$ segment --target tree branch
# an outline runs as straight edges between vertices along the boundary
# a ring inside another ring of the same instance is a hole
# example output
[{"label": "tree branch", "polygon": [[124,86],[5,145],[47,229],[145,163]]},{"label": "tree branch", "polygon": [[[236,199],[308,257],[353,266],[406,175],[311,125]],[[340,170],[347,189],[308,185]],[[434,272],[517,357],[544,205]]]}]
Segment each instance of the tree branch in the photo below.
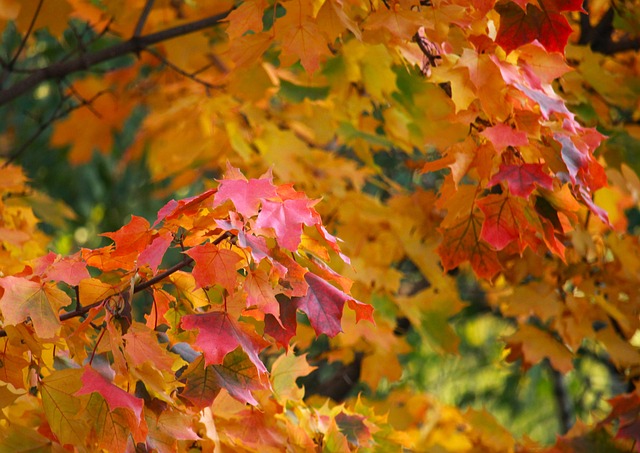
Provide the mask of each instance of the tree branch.
[{"label": "tree branch", "polygon": [[[187,256],[183,260],[150,279],[146,281],[134,286],[133,291],[134,294],[142,291],[161,281],[181,269],[189,265],[194,261],[191,257]],[[113,296],[113,295],[85,306],[80,304],[78,299],[77,308],[69,312],[64,313],[59,316],[60,322],[73,318],[81,316],[89,312],[90,310],[103,304]],[[233,233],[227,231],[211,242],[215,245],[218,245],[224,241],[233,237]],[[0,329],[0,338],[8,336],[5,329]],[[130,290],[130,286],[120,293]]]},{"label": "tree branch", "polygon": [[0,91],[0,106],[8,103],[33,89],[43,82],[48,80],[59,79],[76,72],[88,69],[95,65],[132,53],[137,53],[154,44],[195,32],[218,24],[228,16],[230,10],[222,13],[199,20],[174,27],[158,32],[142,36],[134,36],[128,40],[95,52],[82,55],[75,59],[63,62],[57,62],[39,70],[8,88]]},{"label": "tree branch", "polygon": [[[617,53],[632,50],[640,50],[640,39],[637,38],[633,39],[627,36],[618,41],[614,41],[613,36],[615,29],[613,23],[615,15],[613,7],[608,9],[599,22],[599,23],[592,27],[589,21],[588,13],[581,13],[580,18],[580,37],[577,44],[585,45],[589,45],[593,51],[606,55],[613,55]],[[583,2],[583,9],[588,12],[588,1]]]},{"label": "tree branch", "polygon": [[147,19],[151,10],[153,6],[154,0],[147,0],[145,4],[142,12],[139,18],[134,31],[133,37],[139,37],[141,34]]}]

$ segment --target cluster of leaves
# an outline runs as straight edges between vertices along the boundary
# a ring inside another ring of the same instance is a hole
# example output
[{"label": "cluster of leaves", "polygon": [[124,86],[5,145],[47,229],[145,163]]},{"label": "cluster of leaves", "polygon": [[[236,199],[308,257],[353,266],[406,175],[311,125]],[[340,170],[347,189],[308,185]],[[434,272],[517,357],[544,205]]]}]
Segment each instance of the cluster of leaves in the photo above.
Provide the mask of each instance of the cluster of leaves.
[{"label": "cluster of leaves", "polygon": [[[33,1],[1,4],[0,16],[9,19],[6,36],[21,36],[3,61],[1,104],[48,79],[67,77],[68,86],[56,111],[51,143],[69,148],[68,159],[75,164],[90,161],[93,151],[111,152],[113,135],[140,104],[148,110],[139,132],[123,159],[146,158],[153,182],[165,184],[167,193],[223,168],[227,159],[254,177],[272,168],[275,176],[325,200],[318,208],[352,260],[351,268],[307,199],[287,186],[275,188],[268,177],[246,181],[233,170],[217,190],[163,208],[154,227],[136,216],[123,230],[109,235],[116,245],[63,259],[51,255],[23,270],[19,264],[32,257],[24,246],[11,253],[13,264],[7,262],[2,311],[10,340],[12,327],[30,318],[36,336],[46,339],[59,331],[57,310],[72,302],[59,285],[79,286],[75,303],[62,315],[76,336],[95,326],[104,339],[85,337],[97,345],[94,353],[80,342],[72,352],[86,358],[106,356],[119,375],[114,383],[145,401],[144,409],[125,398],[107,406],[139,421],[128,427],[139,438],[151,427],[146,411],[158,400],[170,406],[189,389],[189,379],[175,379],[175,361],[163,371],[174,387],[151,387],[159,378],[142,362],[129,365],[126,346],[138,320],[157,344],[161,321],[165,350],[187,342],[203,352],[201,361],[187,360],[192,384],[232,357],[255,374],[242,385],[218,377],[214,384],[243,402],[273,408],[256,417],[281,429],[293,420],[309,420],[305,439],[327,446],[346,436],[334,450],[368,444],[375,423],[389,442],[420,450],[512,450],[517,443],[482,412],[460,413],[404,388],[393,388],[379,405],[403,434],[390,433],[363,402],[352,405],[360,416],[343,409],[308,409],[290,379],[287,398],[261,399],[258,393],[269,386],[259,353],[267,346],[242,327],[247,323],[287,348],[295,331],[296,310],[306,314],[315,333],[338,334],[342,306],[347,300],[357,316],[343,320],[344,334],[333,337],[320,359],[357,365],[360,382],[373,392],[403,375],[398,356],[411,348],[397,332],[396,319],[406,319],[421,341],[438,352],[455,353],[459,342],[448,320],[463,309],[462,295],[453,270],[471,268],[487,298],[479,309],[492,310],[513,323],[504,356],[527,369],[547,361],[556,372],[569,373],[582,356],[596,357],[631,385],[640,367],[637,345],[640,248],[636,235],[623,235],[629,224],[626,209],[637,205],[640,186],[630,149],[638,143],[638,44],[633,19],[637,7],[616,2],[590,2],[591,20],[583,14],[583,1],[336,0],[310,1],[133,2]],[[632,392],[612,400],[613,411],[588,426],[580,424],[556,445],[562,451],[626,443],[611,436],[636,440],[637,394]],[[172,268],[169,278],[177,293],[170,296],[156,280],[165,250],[177,240],[188,256],[175,266],[195,266],[191,274]],[[70,48],[66,59],[49,63],[38,50],[32,31],[46,28]],[[104,272],[103,277],[68,281],[55,276],[57,263],[85,263]],[[219,406],[211,426],[202,418],[200,427],[225,426],[225,433],[239,432],[243,410],[225,419]],[[267,430],[252,450],[299,439],[291,432]],[[134,51],[139,58],[113,61],[107,74],[79,74],[75,72]],[[150,313],[137,312],[131,293],[154,287]],[[215,352],[206,347],[213,336],[200,331],[229,324],[231,331],[214,338],[228,348]],[[332,272],[315,257],[328,258],[318,239],[340,257]],[[372,316],[368,308],[346,295],[350,290],[356,299],[376,304],[375,324],[354,322]],[[74,372],[78,388],[97,385],[92,376]],[[303,351],[312,341],[304,334],[296,340]],[[66,17],[71,17],[72,39],[63,33]],[[299,237],[303,227],[316,227],[314,235]],[[231,444],[249,436],[224,439],[218,428],[219,440]],[[18,159],[25,150],[19,146],[9,157]],[[410,416],[398,416],[399,409],[411,406]],[[181,299],[189,310],[175,310]],[[291,414],[281,411],[295,400]]]},{"label": "cluster of leaves", "polygon": [[[372,441],[373,418],[367,421],[343,408],[315,411],[293,404],[304,395],[294,384],[295,378],[311,370],[303,356],[283,355],[271,365],[271,376],[260,355],[269,347],[288,347],[298,325],[296,311],[304,313],[316,334],[337,335],[345,303],[355,310],[357,319],[371,319],[371,307],[356,301],[347,294],[351,282],[330,270],[322,261],[330,256],[322,241],[342,259],[336,239],[325,230],[311,200],[288,185],[275,187],[270,177],[248,180],[232,167],[218,186],[192,198],[171,202],[161,209],[153,226],[136,215],[119,231],[105,234],[114,244],[97,249],[85,249],[67,258],[51,253],[33,260],[19,272],[1,278],[2,352],[3,407],[12,423],[2,429],[3,445],[23,448],[51,444],[125,451],[132,442],[160,451],[173,451],[182,440],[186,446],[215,441],[232,444],[250,442],[231,429],[215,437],[204,416],[195,416],[223,391],[243,404],[226,403],[227,411],[216,411],[217,416],[246,418],[245,404],[260,405],[253,392],[262,392],[263,405],[273,407],[268,411],[253,413],[251,428],[263,433],[275,447],[288,438],[302,450],[314,449],[315,442],[365,445]],[[185,258],[166,270],[159,266],[170,247],[179,245]],[[146,313],[135,294],[144,291],[151,295],[152,303]],[[19,169],[7,167],[1,171],[6,180],[19,174]],[[288,412],[300,421],[307,417],[306,430],[287,418]],[[303,226],[315,227],[316,238],[303,232]],[[278,427],[274,420],[276,413],[285,416]],[[265,441],[261,436],[252,438],[257,447]],[[7,235],[2,244],[10,245],[14,238]],[[36,427],[26,440],[23,432]],[[342,289],[332,286],[327,280],[336,281]],[[205,430],[204,439],[196,433]]]}]

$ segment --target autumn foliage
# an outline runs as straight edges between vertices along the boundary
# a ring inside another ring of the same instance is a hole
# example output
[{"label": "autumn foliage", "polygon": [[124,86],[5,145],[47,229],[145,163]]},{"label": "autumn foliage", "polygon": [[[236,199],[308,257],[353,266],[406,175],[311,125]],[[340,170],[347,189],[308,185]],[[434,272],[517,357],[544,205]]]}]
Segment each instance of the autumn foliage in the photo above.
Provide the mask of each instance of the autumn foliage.
[{"label": "autumn foliage", "polygon": [[[11,450],[122,451],[551,451],[634,451],[640,449],[640,397],[634,386],[639,375],[640,245],[633,229],[640,188],[633,151],[640,144],[638,6],[633,2],[558,0],[342,0],[150,1],[29,0],[0,2],[0,17],[4,31],[0,101],[7,124],[1,129],[0,208],[0,343],[0,443]],[[409,359],[423,353],[458,354],[461,341],[454,323],[472,311],[504,322],[496,368],[515,363],[520,372],[547,367],[552,378],[561,421],[554,445],[540,445],[526,435],[514,435],[482,407],[453,408],[425,392]],[[37,145],[56,148],[69,173],[114,155],[113,175],[141,164],[154,198],[171,200],[146,219],[135,212],[99,245],[57,240],[59,255],[37,223],[57,224],[70,210],[43,193],[56,174],[38,159]],[[566,407],[567,381],[587,359],[606,367],[617,387],[607,390],[607,409],[577,415]],[[311,377],[331,373],[332,379],[316,385]],[[25,126],[26,109],[37,125]]]}]

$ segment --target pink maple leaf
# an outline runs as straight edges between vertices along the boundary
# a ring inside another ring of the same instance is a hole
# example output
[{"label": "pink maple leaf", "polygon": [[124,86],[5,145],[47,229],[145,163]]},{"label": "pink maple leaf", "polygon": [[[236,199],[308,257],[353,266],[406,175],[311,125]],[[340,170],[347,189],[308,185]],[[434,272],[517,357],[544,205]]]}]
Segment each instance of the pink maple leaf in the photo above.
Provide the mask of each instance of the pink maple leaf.
[{"label": "pink maple leaf", "polygon": [[318,221],[315,211],[310,207],[314,202],[307,199],[289,199],[282,202],[276,202],[264,200],[262,205],[262,209],[258,216],[256,223],[256,228],[271,228],[275,231],[276,239],[281,246],[293,252],[296,251],[301,241],[302,227],[303,224],[310,226],[315,225]]},{"label": "pink maple leaf", "polygon": [[505,124],[496,124],[498,125],[486,128],[481,134],[494,144],[496,151],[500,152],[509,146],[523,146],[528,144],[527,134],[522,131],[517,131]]},{"label": "pink maple leaf", "polygon": [[112,411],[118,408],[124,408],[130,410],[135,414],[138,419],[142,416],[143,400],[135,397],[107,380],[101,375],[90,367],[86,367],[82,377],[83,386],[74,394],[81,395],[95,392],[100,394],[104,399],[109,407]]},{"label": "pink maple leaf", "polygon": [[298,308],[306,314],[317,335],[324,333],[331,337],[335,336],[342,331],[341,320],[345,301],[352,299],[349,295],[341,291],[313,273],[307,272],[304,277],[309,286],[308,290],[306,295],[298,298],[294,298]]},{"label": "pink maple leaf", "polygon": [[268,177],[263,176],[263,178],[246,180],[242,179],[225,179],[221,181],[217,192],[214,197],[214,205],[222,204],[226,200],[231,200],[235,206],[237,211],[245,217],[250,217],[257,214],[261,201],[267,198],[272,198],[277,196],[277,190],[273,183],[269,173]]},{"label": "pink maple leaf", "polygon": [[267,373],[266,367],[259,358],[259,352],[270,344],[247,326],[249,325],[241,324],[228,316],[226,312],[211,312],[204,314],[187,315],[182,318],[181,325],[184,330],[198,329],[197,338],[195,344],[204,354],[206,365],[217,364],[222,364],[225,356],[240,345],[251,361],[261,373]]}]

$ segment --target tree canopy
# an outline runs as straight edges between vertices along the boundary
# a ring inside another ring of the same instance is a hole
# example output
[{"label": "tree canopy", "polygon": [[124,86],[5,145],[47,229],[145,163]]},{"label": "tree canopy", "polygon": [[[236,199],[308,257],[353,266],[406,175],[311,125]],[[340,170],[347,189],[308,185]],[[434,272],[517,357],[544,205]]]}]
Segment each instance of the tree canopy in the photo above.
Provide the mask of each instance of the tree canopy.
[{"label": "tree canopy", "polygon": [[640,106],[640,5],[635,1],[601,0],[224,0],[215,2],[178,0],[0,0],[0,194],[0,443],[11,451],[336,451],[550,451],[634,451],[639,449],[640,292],[639,196]]}]

